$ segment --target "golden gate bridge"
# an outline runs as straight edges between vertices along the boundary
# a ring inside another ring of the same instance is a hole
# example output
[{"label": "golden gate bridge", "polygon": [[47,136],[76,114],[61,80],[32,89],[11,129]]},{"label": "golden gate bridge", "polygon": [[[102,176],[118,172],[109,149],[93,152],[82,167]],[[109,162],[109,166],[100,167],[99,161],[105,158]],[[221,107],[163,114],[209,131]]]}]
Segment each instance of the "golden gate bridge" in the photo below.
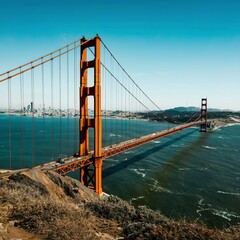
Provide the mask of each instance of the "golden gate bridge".
[{"label": "golden gate bridge", "polygon": [[[80,180],[82,184],[96,191],[97,195],[102,195],[102,168],[103,160],[128,150],[145,144],[157,139],[183,130],[195,126],[200,126],[200,131],[206,132],[209,121],[207,117],[207,99],[203,98],[201,102],[201,112],[192,116],[186,123],[151,132],[144,135],[140,135],[141,126],[136,124],[142,121],[140,113],[144,111],[150,111],[151,107],[161,110],[158,106],[139,86],[130,76],[106,45],[98,36],[88,40],[84,37],[48,54],[6,72],[0,74],[0,88],[2,116],[6,116],[0,139],[1,150],[0,159],[0,168],[9,170],[0,172],[0,177],[7,177],[12,174],[19,172],[27,171],[31,168],[39,168],[45,171],[52,170],[64,175],[80,168]],[[111,119],[118,118],[118,123],[113,125]]]}]

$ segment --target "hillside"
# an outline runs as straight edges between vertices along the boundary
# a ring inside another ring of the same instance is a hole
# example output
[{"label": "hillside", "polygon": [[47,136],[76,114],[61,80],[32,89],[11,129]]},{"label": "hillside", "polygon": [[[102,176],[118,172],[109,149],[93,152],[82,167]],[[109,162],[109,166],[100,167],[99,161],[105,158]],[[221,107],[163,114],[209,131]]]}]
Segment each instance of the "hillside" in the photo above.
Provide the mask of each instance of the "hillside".
[{"label": "hillside", "polygon": [[[149,112],[139,113],[139,114],[143,119],[147,119],[150,121],[166,122],[171,123],[178,124],[188,122],[189,120],[193,121],[197,119],[197,118],[200,114],[200,110],[196,112],[192,111],[182,111],[185,109],[179,108],[183,110],[181,111],[172,109],[160,112],[152,111],[154,112]],[[216,112],[212,111],[214,112],[208,112],[208,119],[217,119],[223,122],[228,123],[232,123],[236,122],[231,117],[239,119],[238,118],[240,117],[240,113],[238,112]]]},{"label": "hillside", "polygon": [[188,223],[184,221],[178,222],[168,219],[157,212],[150,210],[145,207],[140,207],[136,209],[128,203],[116,197],[112,196],[99,198],[95,193],[84,187],[77,181],[68,177],[64,177],[52,172],[44,173],[38,170],[32,170],[26,173],[14,175],[8,180],[0,179],[0,239],[62,239],[70,240],[89,239],[102,239],[106,240],[115,239],[212,239],[240,239],[240,226],[233,227],[223,230],[214,230],[201,226],[196,223]]}]

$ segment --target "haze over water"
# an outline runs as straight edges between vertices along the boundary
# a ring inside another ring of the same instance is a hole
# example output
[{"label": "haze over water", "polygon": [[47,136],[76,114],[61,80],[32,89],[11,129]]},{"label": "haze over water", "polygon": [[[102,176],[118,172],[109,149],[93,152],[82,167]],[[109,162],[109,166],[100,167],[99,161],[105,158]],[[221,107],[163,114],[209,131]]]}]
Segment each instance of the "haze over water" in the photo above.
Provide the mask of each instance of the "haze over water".
[{"label": "haze over water", "polygon": [[[133,149],[104,161],[103,166],[103,192],[116,195],[130,202],[134,205],[145,205],[162,213],[167,216],[175,219],[184,218],[191,220],[198,220],[212,227],[224,227],[240,223],[240,163],[239,159],[240,145],[240,124],[219,128],[214,131],[206,133],[200,133],[198,128],[191,128],[170,136],[152,142],[143,146]],[[102,121],[105,129],[103,136],[103,145],[110,145],[116,141],[121,141],[128,137],[135,137],[133,131],[124,132],[124,121],[117,119],[107,119]],[[0,114],[0,128],[1,132],[0,141],[0,168],[7,168],[8,164],[5,160],[8,155],[8,145],[6,141],[8,134],[8,117]],[[32,136],[31,118],[25,117],[24,122],[24,166],[31,166]],[[12,146],[18,145],[17,151],[12,153],[13,168],[17,168],[19,164],[20,141],[18,136],[21,117],[12,116]],[[131,129],[135,128],[140,134],[147,134],[170,126],[168,124],[131,120]],[[35,118],[35,134],[38,145],[35,161],[39,163],[43,160],[43,150],[39,148],[43,134],[42,118]],[[67,121],[70,121],[71,152],[74,144],[74,119],[62,119],[63,136],[66,136]],[[52,120],[45,118],[45,139],[51,139]],[[45,157],[51,159],[51,146],[44,150]],[[55,133],[55,150],[59,148],[58,134]],[[66,151],[67,140],[63,137],[63,145],[62,152]],[[80,173],[76,170],[71,176],[78,178]],[[54,119],[55,129],[59,127],[59,121]],[[114,126],[121,130],[116,131]]]}]

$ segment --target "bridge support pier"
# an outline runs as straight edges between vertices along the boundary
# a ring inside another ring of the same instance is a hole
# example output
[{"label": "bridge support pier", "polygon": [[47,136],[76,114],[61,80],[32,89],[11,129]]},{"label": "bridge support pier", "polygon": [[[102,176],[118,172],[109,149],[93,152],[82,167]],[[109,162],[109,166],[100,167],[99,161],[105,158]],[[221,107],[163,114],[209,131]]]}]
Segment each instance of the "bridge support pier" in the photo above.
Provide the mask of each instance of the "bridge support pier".
[{"label": "bridge support pier", "polygon": [[[88,40],[84,38],[81,39],[81,44],[80,80],[80,128],[80,140],[79,155],[84,156],[89,154],[89,128],[94,128],[94,156],[92,160],[93,164],[80,168],[80,179],[81,183],[90,188],[94,189],[98,195],[102,195],[102,129],[101,106],[101,90],[100,67],[100,39],[97,35],[94,39]],[[94,118],[89,118],[88,111],[88,96],[94,96]],[[88,68],[94,68],[94,86],[88,86]],[[87,59],[87,48],[93,47],[95,50],[94,54],[95,58],[89,62]]]},{"label": "bridge support pier", "polygon": [[204,121],[204,124],[201,124],[200,127],[200,131],[202,132],[206,132],[207,130],[207,98],[202,98],[201,105],[201,118],[200,116],[201,121]]}]

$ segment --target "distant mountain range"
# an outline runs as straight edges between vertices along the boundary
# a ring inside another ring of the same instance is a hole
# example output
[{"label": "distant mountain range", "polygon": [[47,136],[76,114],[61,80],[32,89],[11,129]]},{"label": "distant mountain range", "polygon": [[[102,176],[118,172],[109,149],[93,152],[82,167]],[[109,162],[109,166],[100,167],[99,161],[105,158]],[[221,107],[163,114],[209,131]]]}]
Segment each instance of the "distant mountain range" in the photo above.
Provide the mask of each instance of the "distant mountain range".
[{"label": "distant mountain range", "polygon": [[[185,112],[199,112],[200,110],[200,108],[192,106],[188,107],[177,107],[170,109],[164,110],[166,111],[170,111]],[[211,112],[235,112],[229,109],[221,109],[213,108],[209,108],[208,111]]]}]

